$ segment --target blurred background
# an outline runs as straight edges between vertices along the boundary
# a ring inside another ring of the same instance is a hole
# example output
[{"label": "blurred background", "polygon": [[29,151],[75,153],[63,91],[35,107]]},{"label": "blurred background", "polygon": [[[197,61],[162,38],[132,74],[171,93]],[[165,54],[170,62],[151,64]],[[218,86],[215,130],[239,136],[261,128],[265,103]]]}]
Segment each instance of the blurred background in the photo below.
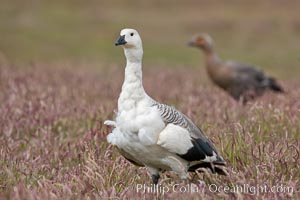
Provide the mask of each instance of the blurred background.
[{"label": "blurred background", "polygon": [[[144,49],[143,72],[143,83],[149,95],[160,102],[172,105],[190,117],[215,143],[222,156],[226,159],[230,176],[225,177],[213,176],[204,173],[198,176],[202,182],[232,186],[239,184],[267,185],[272,186],[276,184],[295,188],[295,193],[259,193],[263,199],[299,199],[300,161],[300,86],[300,0],[294,0],[150,0],[0,0],[0,199],[103,199],[180,199],[179,193],[171,193],[166,196],[138,196],[132,186],[137,183],[148,184],[150,179],[145,169],[138,170],[123,159],[119,153],[106,142],[106,136],[111,132],[111,128],[103,125],[104,120],[114,119],[119,95],[124,77],[125,57],[121,47],[115,47],[114,43],[123,28],[129,27],[137,29],[142,37]],[[281,95],[269,93],[243,107],[210,81],[205,70],[202,52],[185,44],[196,34],[203,32],[210,34],[215,41],[216,49],[221,58],[235,60],[259,66],[269,75],[276,77],[288,93]],[[203,193],[191,193],[191,197],[185,195],[182,199],[253,199],[254,195],[245,193],[213,193],[207,190]],[[163,176],[163,183],[180,183],[175,173],[170,173]]]},{"label": "blurred background", "polygon": [[144,67],[159,66],[181,66],[194,68],[203,66],[202,52],[186,46],[186,42],[194,35],[201,32],[209,33],[215,41],[217,51],[222,58],[238,60],[258,65],[266,71],[282,79],[294,77],[299,77],[300,51],[300,1],[294,0],[253,0],[249,1],[235,0],[228,1],[212,0],[192,0],[188,1],[156,0],[151,1],[121,0],[99,1],[93,0],[53,0],[49,1],[33,0],[1,0],[0,13],[0,55],[12,63],[28,63],[34,61],[46,63],[66,61],[79,65],[78,63],[84,63],[91,66],[101,67],[111,63],[124,64],[123,50],[114,47],[114,42],[117,38],[122,28],[129,27],[137,29],[142,37],[144,46]]}]

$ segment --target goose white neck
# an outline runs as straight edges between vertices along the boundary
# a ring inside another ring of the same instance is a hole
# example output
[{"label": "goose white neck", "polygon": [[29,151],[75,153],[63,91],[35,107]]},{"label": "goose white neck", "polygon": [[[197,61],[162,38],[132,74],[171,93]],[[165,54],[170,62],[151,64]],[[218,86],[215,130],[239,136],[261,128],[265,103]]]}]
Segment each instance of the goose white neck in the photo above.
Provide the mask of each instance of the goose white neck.
[{"label": "goose white neck", "polygon": [[133,47],[131,48],[124,48],[124,53],[126,57],[127,61],[127,66],[128,64],[129,63],[141,63],[142,61],[143,54],[143,50],[142,47]]},{"label": "goose white neck", "polygon": [[118,103],[119,111],[132,109],[137,103],[145,98],[146,94],[143,87],[142,80],[142,59],[143,51],[141,50],[137,51],[135,48],[128,49],[124,49],[127,62],[125,70],[125,75],[124,82],[122,87],[122,91],[119,98]]},{"label": "goose white neck", "polygon": [[141,63],[135,63],[127,61],[127,63],[125,69],[125,76],[123,86],[129,84],[133,84],[131,83],[137,84],[142,87],[142,67]]},{"label": "goose white neck", "polygon": [[126,62],[125,75],[124,84],[132,82],[141,83],[141,88],[142,86],[142,60],[143,52],[142,48],[124,48],[124,52],[126,57],[127,64]]}]

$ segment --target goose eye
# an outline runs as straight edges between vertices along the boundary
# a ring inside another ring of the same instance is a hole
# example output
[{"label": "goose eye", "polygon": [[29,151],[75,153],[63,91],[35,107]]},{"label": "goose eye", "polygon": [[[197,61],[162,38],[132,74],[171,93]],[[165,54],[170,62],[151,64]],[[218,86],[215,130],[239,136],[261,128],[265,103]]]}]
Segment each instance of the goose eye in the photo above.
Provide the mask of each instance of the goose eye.
[{"label": "goose eye", "polygon": [[133,33],[129,34],[132,36],[135,34]]}]

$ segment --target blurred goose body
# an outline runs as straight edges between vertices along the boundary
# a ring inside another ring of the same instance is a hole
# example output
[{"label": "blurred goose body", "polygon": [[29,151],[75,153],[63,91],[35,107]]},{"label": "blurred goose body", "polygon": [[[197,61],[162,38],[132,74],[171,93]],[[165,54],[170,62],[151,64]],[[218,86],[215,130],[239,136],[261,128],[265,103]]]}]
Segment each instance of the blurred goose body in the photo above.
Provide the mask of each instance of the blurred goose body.
[{"label": "blurred goose body", "polygon": [[116,45],[122,45],[127,61],[125,71],[125,77],[121,93],[118,100],[118,113],[115,121],[106,121],[103,123],[114,127],[111,133],[107,137],[108,142],[116,146],[121,154],[128,160],[134,164],[140,166],[145,166],[152,175],[153,184],[158,184],[159,173],[165,171],[170,170],[174,171],[179,175],[182,180],[188,177],[188,171],[193,171],[200,167],[206,167],[217,173],[224,174],[223,170],[217,167],[220,165],[225,165],[225,162],[218,152],[213,144],[191,120],[183,114],[171,107],[157,102],[147,95],[143,87],[142,80],[142,61],[143,51],[141,38],[136,30],[132,29],[123,29],[120,34],[120,38],[116,41]]},{"label": "blurred goose body", "polygon": [[283,92],[282,88],[273,77],[266,76],[262,70],[258,69],[251,65],[237,62],[233,61],[227,61],[223,62],[218,56],[213,47],[213,41],[209,35],[205,34],[201,34],[193,38],[189,43],[190,46],[196,47],[202,49],[204,53],[205,63],[207,72],[212,81],[218,86],[226,91],[236,100],[241,100],[245,103],[249,100],[261,95],[267,90],[271,90],[275,92]]}]

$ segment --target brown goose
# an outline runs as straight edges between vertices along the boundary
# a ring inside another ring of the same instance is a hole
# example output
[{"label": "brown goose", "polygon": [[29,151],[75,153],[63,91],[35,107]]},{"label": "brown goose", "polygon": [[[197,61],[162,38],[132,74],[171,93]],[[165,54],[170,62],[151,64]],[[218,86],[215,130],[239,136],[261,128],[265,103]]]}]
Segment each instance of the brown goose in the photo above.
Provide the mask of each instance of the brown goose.
[{"label": "brown goose", "polygon": [[251,65],[237,62],[233,61],[222,61],[214,50],[213,45],[213,40],[209,35],[205,34],[200,34],[193,38],[188,44],[191,46],[199,48],[204,52],[205,58],[206,69],[209,76],[213,82],[221,88],[228,92],[235,100],[241,101],[245,103],[249,100],[253,99],[257,96],[262,95],[265,91],[269,89],[275,92],[284,92],[282,87],[278,84],[275,78],[267,76],[262,70],[258,69]]}]

